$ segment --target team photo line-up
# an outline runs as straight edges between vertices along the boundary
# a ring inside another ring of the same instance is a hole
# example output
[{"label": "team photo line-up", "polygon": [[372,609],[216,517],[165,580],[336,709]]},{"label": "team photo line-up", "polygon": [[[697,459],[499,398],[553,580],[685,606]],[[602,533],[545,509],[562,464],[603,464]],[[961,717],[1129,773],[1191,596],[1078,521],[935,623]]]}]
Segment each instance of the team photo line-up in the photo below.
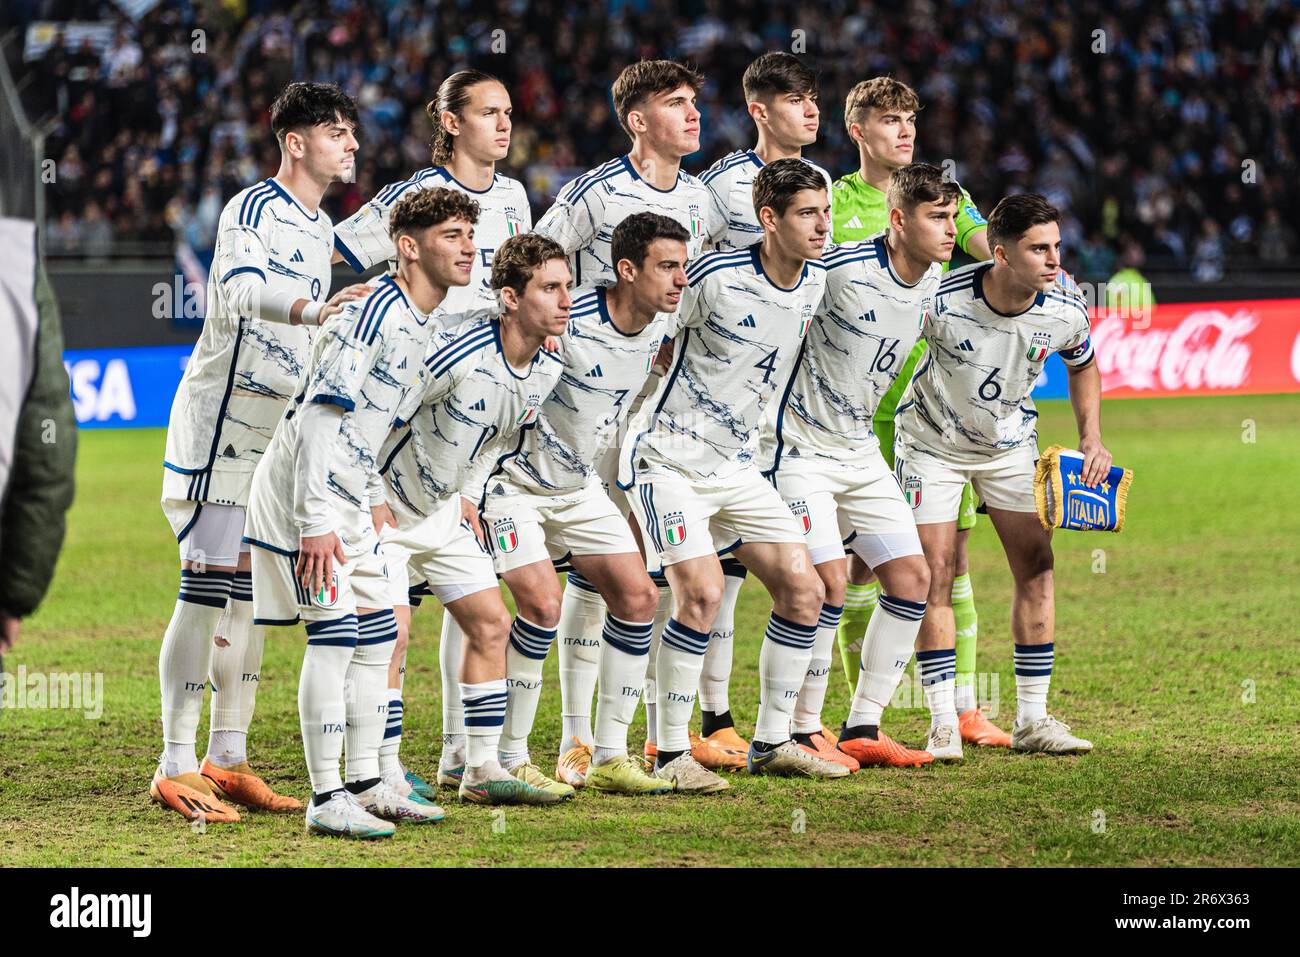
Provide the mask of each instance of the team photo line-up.
[{"label": "team photo line-up", "polygon": [[[309,833],[365,839],[443,818],[438,788],[476,804],[558,804],[582,789],[611,794],[715,793],[730,788],[724,772],[840,779],[866,766],[914,767],[962,759],[963,745],[1074,755],[1093,748],[1046,709],[1055,648],[1051,538],[1035,511],[1036,413],[1030,393],[1050,353],[1065,361],[1086,485],[1101,485],[1112,465],[1098,423],[1101,387],[1084,300],[1061,266],[1058,212],[1038,194],[1005,196],[985,219],[969,195],[939,168],[913,161],[919,98],[889,76],[862,81],[848,93],[844,117],[861,165],[838,181],[801,156],[819,131],[817,76],[790,53],[764,53],[745,70],[742,89],[757,131],[755,148],[729,153],[697,178],[679,164],[700,148],[699,73],[672,60],[637,61],[616,78],[611,101],[632,148],[569,182],[536,224],[522,183],[495,172],[510,150],[511,96],[500,80],[472,69],[447,77],[430,103],[432,165],[386,187],[337,226],[320,207],[330,183],[354,178],[359,114],[351,98],[330,84],[290,82],[269,109],[282,160],[277,173],[231,198],[219,219],[204,325],[174,400],[166,438],[162,506],[180,544],[180,589],[159,657],[164,746],[150,796],[190,820],[239,821],[238,807],[304,814]],[[307,632],[297,700],[311,797],[279,795],[250,767],[247,743],[267,627],[302,624]],[[965,551],[978,503],[998,534],[1015,584],[1011,609],[1017,708],[1010,734],[993,724],[975,700],[976,613]],[[412,609],[428,597],[441,603],[442,750],[433,784],[400,760],[405,662]],[[749,573],[772,598],[759,658],[760,698],[752,741],[736,732],[728,701],[736,600]],[[558,635],[563,728],[554,778],[529,758],[545,660]],[[880,721],[914,653],[932,725],[923,751],[892,741]],[[836,646],[853,696],[848,714],[822,716]],[[363,272],[387,264],[383,276],[330,293],[333,264]],[[643,700],[648,731],[643,754],[629,755],[628,727]],[[211,687],[210,743],[200,763],[195,742],[207,688]],[[949,272],[955,245],[976,262]],[[703,726],[689,730],[697,696]]]}]

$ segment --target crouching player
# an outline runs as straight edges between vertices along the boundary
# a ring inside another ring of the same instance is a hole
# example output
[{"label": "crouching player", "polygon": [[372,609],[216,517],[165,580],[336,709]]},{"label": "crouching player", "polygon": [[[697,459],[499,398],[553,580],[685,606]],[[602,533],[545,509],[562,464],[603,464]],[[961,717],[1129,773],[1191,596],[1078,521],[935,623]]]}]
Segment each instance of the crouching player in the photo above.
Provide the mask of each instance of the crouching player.
[{"label": "crouching player", "polygon": [[954,702],[955,628],[951,597],[958,506],[964,484],[969,480],[984,503],[1005,551],[1015,584],[1011,615],[1018,706],[1012,737],[1013,750],[1060,754],[1090,751],[1093,744],[1070,733],[1069,727],[1047,713],[1046,700],[1054,659],[1053,557],[1050,536],[1036,516],[1032,481],[1037,453],[1036,413],[1030,394],[1049,354],[1059,351],[1069,371],[1069,390],[1078,430],[1085,480],[1094,485],[1106,475],[1112,459],[1101,440],[1099,414],[1101,383],[1090,340],[1087,310],[1081,296],[1059,289],[1060,239],[1058,211],[1035,193],[1005,197],[989,216],[988,238],[994,260],[953,271],[942,281],[924,335],[930,349],[897,413],[895,474],[914,513],[931,576],[928,606],[920,631],[917,658],[932,723],[927,749],[939,760],[960,760],[962,753]]},{"label": "crouching player", "polygon": [[399,414],[399,427],[380,454],[380,469],[398,529],[383,536],[385,553],[406,556],[410,571],[393,569],[399,590],[413,579],[417,590],[434,594],[447,608],[440,659],[443,675],[445,737],[464,735],[463,750],[440,766],[439,783],[455,780],[460,801],[485,804],[551,804],[572,796],[572,788],[560,793],[536,786],[502,768],[497,756],[507,705],[506,652],[508,638],[531,627],[525,618],[513,624],[502,600],[489,554],[482,544],[477,505],[487,476],[502,456],[519,447],[520,431],[531,428],[563,369],[558,357],[541,347],[546,338],[562,334],[570,314],[569,271],[562,247],[539,234],[524,234],[507,239],[494,255],[491,281],[501,306],[500,315],[474,318],[438,336],[438,349],[428,358],[426,384],[411,394]]},{"label": "crouching player", "polygon": [[[387,671],[397,631],[386,597],[388,583],[370,506],[382,504],[375,461],[408,390],[416,386],[435,326],[430,316],[452,285],[466,285],[473,253],[472,234],[478,206],[462,194],[439,188],[411,195],[394,208],[390,226],[398,257],[397,273],[375,281],[373,292],[327,324],[316,339],[299,394],[285,414],[254,477],[245,539],[253,548],[255,621],[280,626],[305,621],[308,638],[298,692],[301,729],[313,794],[305,815],[308,832],[357,838],[391,837],[394,821],[440,821],[444,812],[429,802],[402,797],[380,778],[378,758],[387,704]],[[346,741],[346,787],[339,774],[339,759]]]},{"label": "crouching player", "polygon": [[[901,747],[879,730],[881,716],[908,662],[926,606],[929,575],[913,518],[872,431],[872,415],[918,338],[954,245],[960,188],[933,165],[915,164],[894,170],[888,186],[889,228],[879,236],[838,246],[826,258],[826,291],[801,353],[800,363],[783,396],[772,428],[764,433],[762,450],[772,481],[802,525],[810,553],[827,595],[811,660],[793,715],[793,737],[805,750],[856,769],[861,765],[919,766],[931,762],[930,754]],[[845,543],[875,572],[883,589],[862,650],[852,709],[838,744],[823,728],[821,718],[847,575]]]}]

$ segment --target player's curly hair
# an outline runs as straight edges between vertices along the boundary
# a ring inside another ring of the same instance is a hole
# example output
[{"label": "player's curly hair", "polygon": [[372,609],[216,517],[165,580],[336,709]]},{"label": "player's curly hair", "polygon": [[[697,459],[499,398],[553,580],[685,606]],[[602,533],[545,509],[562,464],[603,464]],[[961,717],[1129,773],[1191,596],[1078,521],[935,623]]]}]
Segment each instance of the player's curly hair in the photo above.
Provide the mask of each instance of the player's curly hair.
[{"label": "player's curly hair", "polygon": [[894,170],[890,176],[886,193],[888,209],[899,208],[910,214],[920,203],[939,203],[945,205],[954,202],[960,203],[961,187],[954,181],[946,179],[943,171],[938,167],[924,163],[914,163]]},{"label": "player's curly hair", "polygon": [[390,235],[395,241],[399,235],[423,230],[451,219],[463,219],[472,224],[477,223],[481,207],[473,198],[462,192],[441,187],[430,189],[412,190],[398,202],[391,212],[389,228]]},{"label": "player's curly hair", "polygon": [[615,265],[625,258],[640,268],[649,252],[649,247],[655,240],[666,239],[689,243],[689,233],[680,223],[664,215],[648,212],[640,212],[624,218],[614,229],[611,240],[611,260]]},{"label": "player's curly hair", "polygon": [[536,270],[546,263],[556,259],[567,261],[567,255],[557,242],[539,233],[531,232],[508,237],[497,249],[493,257],[491,272],[491,287],[496,292],[509,287],[522,296],[527,285]]},{"label": "player's curly hair", "polygon": [[776,94],[811,94],[816,96],[818,92],[817,74],[792,54],[782,51],[764,53],[755,59],[746,69],[742,78],[742,88],[747,102],[752,102],[761,97]]},{"label": "player's curly hair", "polygon": [[359,136],[359,118],[355,101],[335,84],[297,81],[288,84],[275,99],[270,108],[272,130],[282,146],[288,132],[305,130],[315,126],[334,123],[341,119]]},{"label": "player's curly hair", "polygon": [[807,189],[827,190],[826,180],[816,168],[801,159],[788,158],[774,161],[763,167],[755,178],[752,188],[753,205],[756,213],[764,207],[771,208],[779,216],[785,213],[797,192]]},{"label": "player's curly hair", "polygon": [[1060,212],[1043,196],[1034,192],[1005,196],[997,205],[988,218],[987,238],[990,250],[999,245],[1008,246],[1014,244],[1032,227],[1060,221]]},{"label": "player's curly hair", "polygon": [[921,108],[919,97],[910,86],[889,76],[880,76],[857,83],[848,93],[845,103],[844,120],[846,129],[852,138],[851,127],[864,121],[870,109],[875,108],[885,112],[919,112]]},{"label": "player's curly hair", "polygon": [[632,134],[627,121],[629,112],[641,106],[647,98],[656,94],[670,92],[684,85],[689,86],[698,94],[704,83],[704,76],[692,68],[674,61],[662,60],[642,60],[625,67],[618,76],[612,86],[612,93],[617,119],[624,130],[631,138]]},{"label": "player's curly hair", "polygon": [[450,75],[440,84],[435,98],[426,105],[426,112],[433,124],[434,132],[430,142],[433,165],[443,166],[452,160],[456,138],[443,126],[442,114],[447,111],[460,118],[468,104],[471,91],[477,85],[488,82],[501,83],[498,78],[485,72],[473,69],[465,69]]}]

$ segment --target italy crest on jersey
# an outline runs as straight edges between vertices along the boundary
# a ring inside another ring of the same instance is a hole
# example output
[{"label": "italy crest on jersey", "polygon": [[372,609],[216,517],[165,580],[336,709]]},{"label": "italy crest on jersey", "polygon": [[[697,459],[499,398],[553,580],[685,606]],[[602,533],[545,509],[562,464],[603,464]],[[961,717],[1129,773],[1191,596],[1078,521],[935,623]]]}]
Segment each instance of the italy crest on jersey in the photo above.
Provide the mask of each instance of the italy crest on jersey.
[{"label": "italy crest on jersey", "polygon": [[663,522],[666,541],[673,546],[683,544],[686,534],[684,516],[680,511],[665,516]]},{"label": "italy crest on jersey", "polygon": [[806,535],[811,531],[811,518],[805,501],[801,500],[790,504],[790,508],[792,513],[799,522],[803,533]]},{"label": "italy crest on jersey", "polygon": [[519,217],[517,210],[512,207],[506,207],[505,212],[508,235],[512,237],[518,235],[522,232],[522,221]]},{"label": "italy crest on jersey", "polygon": [[315,596],[315,603],[318,607],[325,608],[331,608],[335,606],[338,600],[338,576],[336,571],[331,573],[331,579],[322,586]]},{"label": "italy crest on jersey", "polygon": [[536,417],[540,404],[540,396],[537,394],[529,394],[526,401],[525,408],[521,410],[515,421],[515,425],[525,425],[531,423]]},{"label": "italy crest on jersey", "polygon": [[697,238],[702,234],[703,226],[699,205],[689,205],[690,230],[693,238]]},{"label": "italy crest on jersey", "polygon": [[903,486],[903,491],[905,499],[910,507],[916,509],[921,504],[922,498],[922,479],[918,476],[907,476],[904,481]]},{"label": "italy crest on jersey", "polygon": [[802,340],[806,334],[813,317],[813,306],[809,303],[804,303],[801,309],[801,318],[799,332],[799,338]]},{"label": "italy crest on jersey", "polygon": [[1030,346],[1026,354],[1027,358],[1031,361],[1042,361],[1047,357],[1051,343],[1051,338],[1049,334],[1040,332],[1033,334]]},{"label": "italy crest on jersey", "polygon": [[518,547],[518,539],[515,524],[511,519],[498,519],[493,526],[493,531],[497,549],[502,553],[511,553]]}]

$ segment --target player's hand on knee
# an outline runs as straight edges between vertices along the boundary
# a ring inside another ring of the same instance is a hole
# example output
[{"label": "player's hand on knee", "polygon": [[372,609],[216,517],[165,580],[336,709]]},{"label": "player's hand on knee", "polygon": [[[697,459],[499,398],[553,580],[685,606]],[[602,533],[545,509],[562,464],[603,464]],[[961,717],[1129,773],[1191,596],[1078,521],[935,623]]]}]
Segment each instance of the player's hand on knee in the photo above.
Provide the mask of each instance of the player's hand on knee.
[{"label": "player's hand on knee", "polygon": [[1112,456],[1102,443],[1098,436],[1081,441],[1080,450],[1084,456],[1082,473],[1085,484],[1091,487],[1098,485],[1107,475],[1112,463]]}]

